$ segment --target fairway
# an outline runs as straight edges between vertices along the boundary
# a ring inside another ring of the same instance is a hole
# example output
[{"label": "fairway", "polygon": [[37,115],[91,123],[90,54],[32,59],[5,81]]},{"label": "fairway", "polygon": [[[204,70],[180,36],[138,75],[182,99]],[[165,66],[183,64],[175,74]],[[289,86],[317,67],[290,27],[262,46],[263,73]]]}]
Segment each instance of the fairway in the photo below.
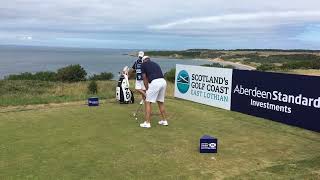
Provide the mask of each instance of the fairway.
[{"label": "fairway", "polygon": [[[164,127],[157,125],[158,117],[153,115],[152,129],[142,129],[132,115],[138,105],[120,105],[109,99],[99,107],[89,107],[79,104],[52,106],[45,106],[24,111],[0,112],[0,179],[134,179],[275,179],[320,179],[320,133],[313,132],[258,118],[186,101],[171,98],[166,101],[169,118],[169,127]],[[199,139],[204,133],[218,138],[218,154],[200,154],[198,150]],[[139,123],[143,120],[140,114]],[[153,111],[158,110],[155,105]]]}]

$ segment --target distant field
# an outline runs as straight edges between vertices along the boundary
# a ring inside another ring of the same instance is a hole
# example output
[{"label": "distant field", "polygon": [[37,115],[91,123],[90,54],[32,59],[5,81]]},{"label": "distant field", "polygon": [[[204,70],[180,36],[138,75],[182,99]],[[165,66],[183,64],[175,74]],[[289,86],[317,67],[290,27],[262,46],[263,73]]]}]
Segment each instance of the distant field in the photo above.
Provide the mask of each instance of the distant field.
[{"label": "distant field", "polygon": [[[300,74],[313,75],[320,75],[318,71],[320,68],[320,51],[304,50],[221,50],[199,49],[190,49],[192,50],[178,51],[150,51],[145,53],[154,56],[163,56],[182,59],[186,58],[197,59],[197,58],[204,59],[209,59],[223,65],[227,63],[237,63],[232,65],[239,69],[244,69],[240,64],[246,65],[251,67],[245,67],[245,69],[255,69],[259,71],[264,71],[287,72]],[[313,69],[318,70],[311,73],[307,71],[301,71],[304,69]]]},{"label": "distant field", "polygon": [[305,75],[309,75],[320,76],[320,70],[318,69],[296,69],[298,70],[293,70],[289,71],[289,73],[298,74]]},{"label": "distant field", "polygon": [[319,56],[320,56],[320,52],[302,52],[296,51],[288,52],[272,51],[218,51],[221,52],[226,52],[234,55],[235,54],[249,54],[256,53],[256,52],[260,54],[261,55],[265,56],[274,55],[286,55],[303,54],[313,54]]},{"label": "distant field", "polygon": [[[131,114],[138,105],[120,105],[111,100],[97,108],[92,108],[79,104],[40,107],[35,106],[33,110],[20,110],[0,113],[0,179],[126,179],[258,179],[320,179],[320,134],[258,118],[185,101],[168,98],[167,105],[170,123],[169,127],[161,127],[155,124],[159,117],[153,116],[152,129],[140,129]],[[199,138],[205,134],[209,134],[217,137],[219,141],[218,154],[198,154]],[[140,113],[139,120],[143,117]]]}]

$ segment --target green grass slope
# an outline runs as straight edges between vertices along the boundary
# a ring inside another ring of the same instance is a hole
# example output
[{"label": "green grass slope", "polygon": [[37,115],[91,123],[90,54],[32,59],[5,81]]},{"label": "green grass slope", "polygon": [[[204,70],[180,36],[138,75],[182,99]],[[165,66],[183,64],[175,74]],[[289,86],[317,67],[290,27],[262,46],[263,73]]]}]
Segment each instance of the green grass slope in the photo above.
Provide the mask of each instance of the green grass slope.
[{"label": "green grass slope", "polygon": [[[40,104],[57,103],[75,101],[84,100],[93,95],[88,94],[88,90],[87,87],[90,81],[86,81],[74,83],[50,82],[43,81],[23,80],[0,80],[0,107],[9,106],[25,105],[34,104]],[[98,94],[93,96],[97,96],[101,98],[111,98],[115,96],[115,89],[117,82],[115,81],[98,81]]]},{"label": "green grass slope", "polygon": [[[170,126],[162,127],[156,124],[158,117],[153,115],[152,129],[142,129],[138,127],[138,122],[131,116],[137,105],[122,105],[109,101],[96,108],[90,108],[84,105],[63,105],[52,108],[36,108],[27,111],[7,112],[0,113],[0,179],[149,179],[270,179],[320,179],[320,134],[313,132],[237,113],[185,101],[173,99],[167,99],[167,106]],[[219,139],[218,154],[200,154],[198,150],[199,138],[206,133]],[[138,119],[142,120],[142,113]]]}]

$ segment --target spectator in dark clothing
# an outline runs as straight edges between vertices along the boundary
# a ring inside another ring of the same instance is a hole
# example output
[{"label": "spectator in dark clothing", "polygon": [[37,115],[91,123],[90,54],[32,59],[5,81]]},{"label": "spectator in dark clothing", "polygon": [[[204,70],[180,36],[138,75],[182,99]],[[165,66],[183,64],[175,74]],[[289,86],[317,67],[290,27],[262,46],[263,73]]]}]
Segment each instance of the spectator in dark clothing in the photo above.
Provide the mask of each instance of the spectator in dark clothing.
[{"label": "spectator in dark clothing", "polygon": [[[142,59],[144,55],[144,52],[142,51],[141,50],[138,54],[138,58],[134,63],[132,67],[133,71],[135,71],[136,74],[135,89],[140,95],[141,93],[142,99],[140,103],[141,104],[143,104],[145,97],[145,90],[146,90],[143,82],[142,71],[141,73],[142,63]],[[130,72],[129,74],[131,74]]]}]

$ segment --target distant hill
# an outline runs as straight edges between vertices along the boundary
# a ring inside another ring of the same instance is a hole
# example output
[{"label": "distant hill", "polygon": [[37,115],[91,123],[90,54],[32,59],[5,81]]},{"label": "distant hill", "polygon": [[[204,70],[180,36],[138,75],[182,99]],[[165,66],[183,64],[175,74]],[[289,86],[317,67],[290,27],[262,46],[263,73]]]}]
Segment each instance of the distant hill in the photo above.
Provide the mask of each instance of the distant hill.
[{"label": "distant hill", "polygon": [[190,59],[210,59],[213,61],[219,61],[217,62],[226,61],[247,65],[255,68],[260,71],[267,71],[288,72],[294,70],[306,70],[311,69],[316,70],[320,72],[320,50],[315,50],[293,49],[289,50],[277,49],[237,49],[233,50],[215,49],[188,49],[183,51],[146,51],[146,55],[157,57],[158,56],[164,56],[169,58]]}]

